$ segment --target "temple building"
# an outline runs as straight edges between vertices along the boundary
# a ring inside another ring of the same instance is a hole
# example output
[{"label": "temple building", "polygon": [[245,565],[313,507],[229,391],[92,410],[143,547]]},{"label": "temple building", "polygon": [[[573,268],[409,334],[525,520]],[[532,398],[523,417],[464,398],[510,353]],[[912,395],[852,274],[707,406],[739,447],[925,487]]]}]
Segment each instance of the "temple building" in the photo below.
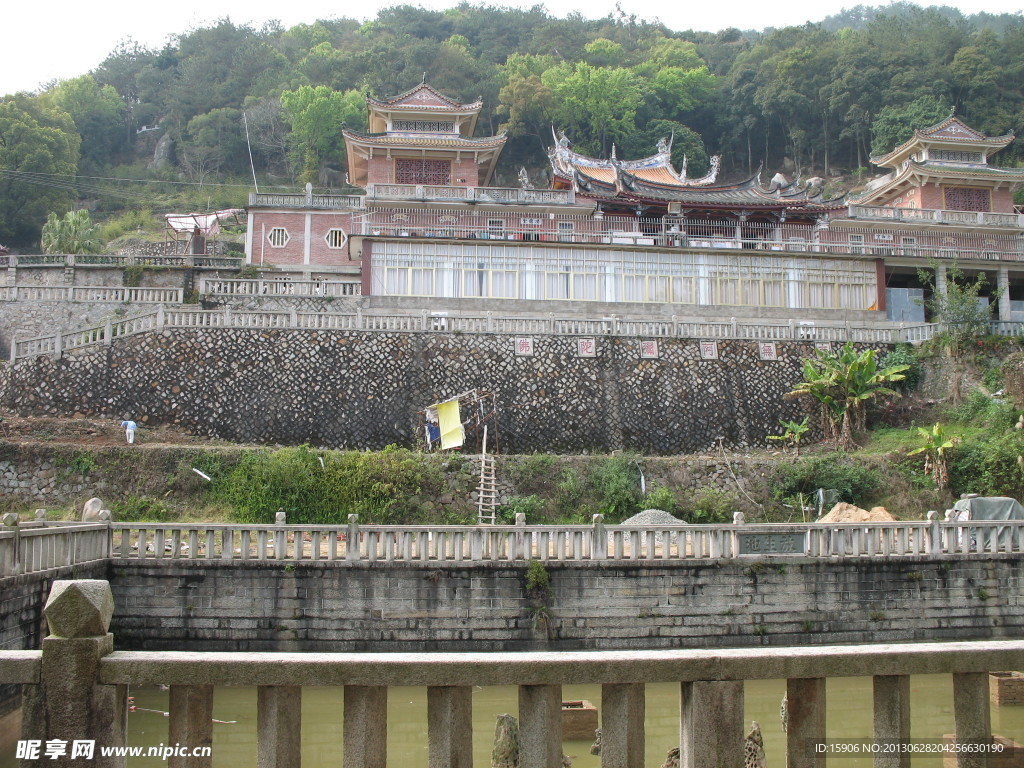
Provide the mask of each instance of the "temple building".
[{"label": "temple building", "polygon": [[[893,172],[869,183],[860,197],[827,196],[825,179],[789,180],[778,173],[765,185],[759,173],[735,183],[720,183],[718,157],[707,174],[693,179],[671,163],[671,136],[660,141],[653,155],[637,160],[599,159],[575,152],[567,136],[555,134],[549,153],[550,187],[536,189],[522,171],[518,188],[489,186],[506,137],[474,135],[482,103],[461,104],[423,83],[403,94],[383,100],[368,98],[368,132],[344,130],[350,182],[366,191],[352,196],[257,194],[250,196],[247,261],[298,277],[358,281],[369,307],[428,307],[432,310],[549,311],[558,302],[559,311],[702,317],[759,316],[798,319],[925,320],[917,268],[955,258],[966,273],[988,270],[1006,290],[999,300],[999,319],[1015,319],[1017,266],[1023,250],[1024,220],[1013,208],[1013,192],[1024,184],[1024,172],[990,167],[987,159],[1014,137],[986,137],[954,117],[924,130],[874,163]],[[942,286],[945,269],[937,268],[936,284]]]}]

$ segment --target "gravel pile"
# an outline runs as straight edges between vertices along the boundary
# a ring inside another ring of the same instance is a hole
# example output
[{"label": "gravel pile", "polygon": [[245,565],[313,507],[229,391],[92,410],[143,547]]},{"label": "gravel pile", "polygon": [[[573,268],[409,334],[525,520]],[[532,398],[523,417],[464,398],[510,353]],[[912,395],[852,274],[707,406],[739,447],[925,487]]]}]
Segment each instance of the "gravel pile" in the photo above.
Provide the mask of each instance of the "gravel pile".
[{"label": "gravel pile", "polygon": [[[666,511],[657,509],[647,509],[623,521],[620,525],[624,526],[645,527],[654,527],[668,525],[686,525],[685,521],[678,519]],[[662,544],[662,537],[660,533],[655,533],[656,546]],[[670,543],[674,544],[677,540],[678,535],[674,531],[670,536]],[[613,545],[613,538],[609,533],[609,545]]]},{"label": "gravel pile", "polygon": [[623,521],[619,525],[630,526],[648,526],[671,525],[681,525],[686,523],[666,511],[657,509],[647,509]]}]

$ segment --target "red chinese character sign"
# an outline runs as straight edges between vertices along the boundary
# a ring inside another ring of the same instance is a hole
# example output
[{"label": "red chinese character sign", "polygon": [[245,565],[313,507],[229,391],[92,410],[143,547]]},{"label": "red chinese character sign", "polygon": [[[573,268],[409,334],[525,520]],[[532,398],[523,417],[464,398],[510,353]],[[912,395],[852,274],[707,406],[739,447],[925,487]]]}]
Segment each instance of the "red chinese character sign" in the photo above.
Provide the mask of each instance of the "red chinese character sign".
[{"label": "red chinese character sign", "polygon": [[656,359],[660,357],[658,341],[656,340],[643,340],[641,343],[641,359]]},{"label": "red chinese character sign", "polygon": [[776,344],[773,342],[762,342],[758,344],[759,356],[761,360],[775,361],[779,359]]},{"label": "red chinese character sign", "polygon": [[516,356],[534,356],[534,339],[531,337],[517,337],[515,340],[515,352]]},{"label": "red chinese character sign", "polygon": [[596,357],[596,342],[594,338],[579,338],[577,341],[577,357],[590,358]]},{"label": "red chinese character sign", "polygon": [[719,350],[717,341],[700,341],[700,355],[702,360],[719,360]]}]

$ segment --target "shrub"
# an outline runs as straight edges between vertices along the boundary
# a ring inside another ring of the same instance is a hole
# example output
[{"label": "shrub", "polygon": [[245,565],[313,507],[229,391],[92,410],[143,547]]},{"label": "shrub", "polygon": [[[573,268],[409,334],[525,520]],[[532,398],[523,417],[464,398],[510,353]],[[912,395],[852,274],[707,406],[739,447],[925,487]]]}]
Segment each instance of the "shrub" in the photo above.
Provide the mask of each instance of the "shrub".
[{"label": "shrub", "polygon": [[1004,495],[1020,499],[1024,497],[1024,463],[1021,459],[1024,454],[1024,430],[1011,429],[993,437],[991,433],[985,432],[967,437],[950,455],[949,464],[950,485],[955,493],[978,493],[982,495]]},{"label": "shrub", "polygon": [[740,505],[739,497],[735,493],[718,489],[714,487],[705,487],[699,489],[688,499],[682,503],[681,517],[686,521],[695,524],[715,524],[731,522],[733,513]]},{"label": "shrub", "polygon": [[780,499],[801,494],[808,495],[813,493],[819,488],[834,489],[838,491],[841,500],[850,503],[857,503],[876,492],[882,485],[881,476],[877,470],[856,463],[845,457],[833,456],[822,456],[805,458],[789,464],[780,465],[773,486],[776,497]]},{"label": "shrub", "polygon": [[664,486],[654,485],[651,489],[640,501],[639,506],[642,509],[659,509],[670,513],[675,514],[679,506],[674,492],[670,489]]},{"label": "shrub", "polygon": [[426,496],[438,496],[444,482],[439,457],[420,454],[391,446],[379,452],[327,452],[321,455],[305,446],[274,451],[246,451],[226,481],[225,495],[234,507],[234,517],[241,522],[273,522],[276,511],[281,508],[288,514],[290,523],[345,523],[349,514],[359,514],[363,523],[398,523],[409,519],[414,510],[410,502],[402,508],[400,500],[410,500],[422,493]]},{"label": "shrub", "polygon": [[900,366],[908,366],[903,372],[904,379],[894,384],[894,388],[905,394],[915,389],[920,379],[922,369],[921,362],[913,346],[909,344],[898,344],[880,359],[880,367],[884,369]]},{"label": "shrub", "polygon": [[544,507],[544,501],[537,495],[529,495],[527,496],[514,496],[509,498],[507,502],[499,507],[497,511],[498,516],[505,522],[514,524],[517,513],[522,513],[526,515],[527,522],[537,522],[536,518],[540,515]]},{"label": "shrub", "polygon": [[133,495],[111,503],[110,508],[114,520],[120,522],[168,522],[174,520],[175,516],[168,506],[157,500]]},{"label": "shrub", "polygon": [[640,474],[637,455],[627,453],[610,457],[595,464],[591,476],[591,484],[595,493],[597,510],[604,515],[609,522],[616,522],[637,513],[640,500]]}]

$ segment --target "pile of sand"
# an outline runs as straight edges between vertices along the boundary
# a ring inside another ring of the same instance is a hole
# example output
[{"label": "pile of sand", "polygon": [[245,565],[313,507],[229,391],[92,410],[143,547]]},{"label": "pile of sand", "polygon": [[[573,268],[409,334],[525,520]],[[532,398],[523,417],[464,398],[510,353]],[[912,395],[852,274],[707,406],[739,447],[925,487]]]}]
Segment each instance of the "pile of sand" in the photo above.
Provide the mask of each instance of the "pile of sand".
[{"label": "pile of sand", "polygon": [[884,507],[878,506],[873,508],[869,511],[848,503],[840,502],[833,507],[831,511],[817,520],[821,523],[845,523],[894,521],[895,519]]}]

